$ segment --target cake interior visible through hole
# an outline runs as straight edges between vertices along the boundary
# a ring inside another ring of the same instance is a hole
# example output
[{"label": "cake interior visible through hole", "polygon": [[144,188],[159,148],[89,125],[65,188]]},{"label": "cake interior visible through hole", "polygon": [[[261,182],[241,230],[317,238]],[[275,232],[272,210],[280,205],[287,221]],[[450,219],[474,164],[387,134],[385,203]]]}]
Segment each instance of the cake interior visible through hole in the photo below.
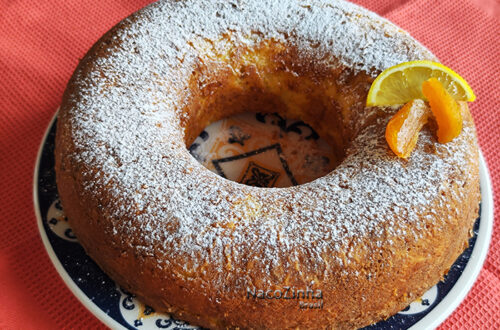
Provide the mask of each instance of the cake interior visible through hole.
[{"label": "cake interior visible through hole", "polygon": [[[251,185],[262,187],[285,187],[309,182],[330,172],[344,159],[346,150],[368,116],[364,106],[367,92],[373,79],[363,72],[357,72],[338,65],[335,58],[326,57],[321,53],[302,52],[292,45],[285,45],[272,40],[263,40],[258,46],[250,47],[243,44],[235,45],[228,35],[224,48],[219,50],[213,49],[203,41],[193,42],[191,46],[197,50],[199,57],[189,78],[188,84],[181,94],[182,113],[181,122],[186,146],[196,158],[208,168],[229,179]],[[215,139],[215,132],[223,128],[220,139]],[[266,154],[277,160],[268,164]],[[314,139],[317,135],[323,139]]]},{"label": "cake interior visible through hole", "polygon": [[284,118],[276,113],[252,113],[248,112],[231,116],[218,121],[206,127],[189,148],[190,153],[202,164],[210,170],[228,179],[245,184],[260,187],[287,187],[309,182],[330,172],[340,161],[331,146],[319,136],[313,128],[303,121]]}]

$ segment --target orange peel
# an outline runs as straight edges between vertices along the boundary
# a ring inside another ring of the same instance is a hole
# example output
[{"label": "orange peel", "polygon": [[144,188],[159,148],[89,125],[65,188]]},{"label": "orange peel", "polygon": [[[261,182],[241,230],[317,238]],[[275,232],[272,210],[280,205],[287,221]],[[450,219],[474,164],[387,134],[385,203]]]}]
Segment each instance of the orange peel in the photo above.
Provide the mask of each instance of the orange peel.
[{"label": "orange peel", "polygon": [[424,101],[420,99],[416,99],[406,103],[391,119],[386,126],[385,137],[390,148],[399,158],[408,158],[415,147],[417,142],[419,133],[421,129],[427,122],[429,114],[428,108]]},{"label": "orange peel", "polygon": [[443,143],[449,142],[459,135],[462,129],[462,117],[460,107],[459,105],[443,86],[437,78],[431,78],[423,82],[422,87],[422,92],[429,102],[432,113],[436,121],[438,128],[437,132],[438,142]]}]

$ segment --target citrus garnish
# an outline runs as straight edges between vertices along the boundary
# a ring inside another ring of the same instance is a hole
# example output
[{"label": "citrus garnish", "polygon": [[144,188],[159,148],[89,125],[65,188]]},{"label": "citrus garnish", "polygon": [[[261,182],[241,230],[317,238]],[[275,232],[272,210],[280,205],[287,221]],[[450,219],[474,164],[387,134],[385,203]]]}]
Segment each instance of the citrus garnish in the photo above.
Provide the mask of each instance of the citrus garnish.
[{"label": "citrus garnish", "polygon": [[459,135],[462,129],[462,117],[460,107],[456,100],[451,96],[437,78],[430,78],[422,84],[422,89],[423,93],[429,102],[432,113],[436,121],[438,128],[437,132],[438,142],[442,143],[446,143],[452,140]]},{"label": "citrus garnish", "polygon": [[427,122],[429,111],[427,106],[423,100],[419,99],[415,99],[404,105],[391,119],[387,125],[385,135],[388,144],[392,151],[400,158],[408,158],[415,147],[417,142],[419,133],[421,129]]},{"label": "citrus garnish", "polygon": [[434,77],[440,82],[451,96],[456,100],[473,102],[475,100],[475,96],[472,90],[465,80],[455,72],[449,68],[439,63],[430,61],[423,60],[417,61],[405,62],[389,68],[385,70],[376,78],[372,84],[367,97],[366,106],[387,106],[400,104],[404,104],[414,99],[427,99],[422,92],[422,85],[424,81]]}]

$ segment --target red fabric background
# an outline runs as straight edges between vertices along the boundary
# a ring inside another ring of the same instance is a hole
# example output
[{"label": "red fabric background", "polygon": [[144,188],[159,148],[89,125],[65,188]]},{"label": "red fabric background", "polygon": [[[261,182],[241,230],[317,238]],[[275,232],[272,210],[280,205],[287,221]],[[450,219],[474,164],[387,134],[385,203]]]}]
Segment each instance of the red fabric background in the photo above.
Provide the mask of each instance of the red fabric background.
[{"label": "red fabric background", "polygon": [[[20,0],[0,0],[0,251],[0,329],[100,328],[105,327],[81,305],[58,276],[45,251],[38,233],[32,199],[33,172],[37,151],[44,132],[59,103],[66,84],[78,61],[99,37],[121,19],[150,2],[149,0],[93,1],[65,0],[36,1]],[[445,65],[450,66],[466,78],[476,93],[478,100],[470,105],[477,125],[480,144],[488,164],[495,192],[495,208],[497,212],[490,251],[484,266],[473,288],[463,303],[442,325],[442,329],[473,328],[500,329],[500,237],[499,218],[500,160],[498,156],[500,135],[500,65],[498,60],[500,53],[500,6],[496,0],[457,0],[453,1],[399,0],[395,1],[355,0],[360,4],[382,15],[408,31],[439,57]]]}]

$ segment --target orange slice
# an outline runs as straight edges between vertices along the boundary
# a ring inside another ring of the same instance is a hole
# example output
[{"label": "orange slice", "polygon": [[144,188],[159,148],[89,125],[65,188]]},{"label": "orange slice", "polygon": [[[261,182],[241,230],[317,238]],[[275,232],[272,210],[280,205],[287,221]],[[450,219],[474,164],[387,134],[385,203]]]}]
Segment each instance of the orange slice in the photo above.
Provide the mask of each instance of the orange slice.
[{"label": "orange slice", "polygon": [[423,100],[419,99],[415,99],[405,104],[391,119],[387,125],[385,135],[388,144],[392,151],[400,158],[408,158],[415,147],[417,142],[419,133],[422,127],[427,123],[429,112],[428,108]]},{"label": "orange slice", "polygon": [[372,84],[367,97],[366,106],[384,106],[404,104],[414,99],[425,99],[421,89],[423,82],[433,77],[440,81],[453,98],[457,100],[472,102],[476,98],[472,90],[466,81],[453,70],[439,63],[425,60],[406,62],[396,65],[385,70],[379,74]]},{"label": "orange slice", "polygon": [[437,134],[438,142],[443,143],[449,142],[459,135],[462,129],[462,120],[461,111],[459,105],[443,86],[437,78],[431,78],[422,83],[422,91],[429,102],[431,110],[436,120],[438,127]]}]

